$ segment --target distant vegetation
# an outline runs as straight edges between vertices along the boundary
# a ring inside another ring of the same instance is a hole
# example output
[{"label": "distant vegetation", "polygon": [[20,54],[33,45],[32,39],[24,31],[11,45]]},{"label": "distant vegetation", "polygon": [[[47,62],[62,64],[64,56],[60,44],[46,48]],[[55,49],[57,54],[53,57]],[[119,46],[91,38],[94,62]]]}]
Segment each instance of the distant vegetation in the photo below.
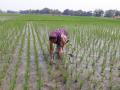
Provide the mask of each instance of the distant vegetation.
[{"label": "distant vegetation", "polygon": [[62,15],[77,16],[89,16],[104,17],[114,17],[118,16],[116,17],[120,16],[120,10],[111,10],[113,9],[107,10],[105,11],[101,9],[97,9],[93,11],[86,11],[79,9],[81,10],[75,10],[65,9],[62,13],[60,10],[56,9],[52,10],[54,9],[44,8],[40,10],[39,9],[37,10],[33,10],[31,9],[27,10],[23,10],[17,11],[9,10],[5,12],[5,11],[0,10],[0,13],[7,13],[14,14],[12,13],[17,14],[15,13],[20,14],[45,14],[58,15]]}]

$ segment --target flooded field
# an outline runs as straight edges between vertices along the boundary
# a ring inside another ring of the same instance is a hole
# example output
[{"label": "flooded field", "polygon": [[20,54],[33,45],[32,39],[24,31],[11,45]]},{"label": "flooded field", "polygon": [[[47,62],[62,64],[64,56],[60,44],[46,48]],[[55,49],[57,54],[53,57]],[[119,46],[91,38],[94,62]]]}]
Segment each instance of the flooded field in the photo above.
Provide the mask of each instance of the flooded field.
[{"label": "flooded field", "polygon": [[[96,22],[91,17],[89,21],[84,21],[78,20],[74,19],[75,17],[72,18],[72,22],[68,17],[65,21],[64,18],[60,16],[55,17],[53,16],[48,16],[40,18],[42,16],[22,16],[18,16],[13,19],[8,20],[10,17],[0,16],[0,73],[0,90],[120,90],[120,28],[119,24],[115,21],[103,21],[105,20],[96,21],[100,19],[95,18]],[[49,32],[60,27],[66,28],[69,34],[69,42],[66,46],[62,60],[62,63],[58,63],[55,58],[56,64],[52,65],[49,64],[50,60],[49,51],[49,40],[48,38]],[[95,23],[87,23],[90,21]],[[57,18],[61,19],[58,21],[54,21],[59,19]],[[80,17],[85,20],[85,16],[84,18]],[[45,19],[45,21],[42,20]],[[53,22],[52,20],[53,17]]]}]

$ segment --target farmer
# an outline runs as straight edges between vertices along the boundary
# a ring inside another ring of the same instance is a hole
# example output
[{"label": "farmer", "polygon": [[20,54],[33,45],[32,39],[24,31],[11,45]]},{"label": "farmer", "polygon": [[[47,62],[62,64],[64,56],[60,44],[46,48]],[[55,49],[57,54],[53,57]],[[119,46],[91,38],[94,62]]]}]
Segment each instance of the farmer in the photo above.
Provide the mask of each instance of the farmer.
[{"label": "farmer", "polygon": [[64,28],[60,28],[56,29],[56,30],[51,32],[49,36],[50,52],[50,64],[53,64],[53,56],[54,58],[53,53],[54,49],[53,44],[56,44],[57,48],[58,55],[58,59],[61,63],[63,50],[65,46],[65,44],[69,41],[68,38],[68,34]]}]

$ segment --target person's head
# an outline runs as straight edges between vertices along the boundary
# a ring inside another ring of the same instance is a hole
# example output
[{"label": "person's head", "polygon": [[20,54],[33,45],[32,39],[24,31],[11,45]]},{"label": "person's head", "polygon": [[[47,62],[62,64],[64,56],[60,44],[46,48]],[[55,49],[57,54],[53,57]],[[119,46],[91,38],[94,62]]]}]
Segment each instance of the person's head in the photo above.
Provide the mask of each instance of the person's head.
[{"label": "person's head", "polygon": [[57,37],[51,36],[49,38],[49,42],[50,40],[53,44],[54,43],[57,41]]}]

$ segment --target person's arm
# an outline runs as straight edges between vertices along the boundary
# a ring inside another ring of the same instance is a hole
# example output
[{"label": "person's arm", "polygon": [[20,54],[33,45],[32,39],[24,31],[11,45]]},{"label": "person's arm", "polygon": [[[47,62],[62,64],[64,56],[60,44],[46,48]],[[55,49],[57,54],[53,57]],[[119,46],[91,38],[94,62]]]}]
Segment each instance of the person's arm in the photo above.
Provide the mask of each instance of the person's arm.
[{"label": "person's arm", "polygon": [[66,41],[64,37],[61,37],[60,46],[58,50],[59,59],[62,60],[63,49],[65,48]]},{"label": "person's arm", "polygon": [[61,35],[61,39],[60,44],[63,49],[65,46],[69,41],[65,35]]},{"label": "person's arm", "polygon": [[64,41],[63,40],[61,37],[60,46],[58,50],[59,60],[62,60],[62,57],[63,51],[65,47],[66,42]]},{"label": "person's arm", "polygon": [[50,46],[50,57],[52,61],[53,59],[53,49],[54,51],[53,47],[53,43],[51,41],[49,42]]}]

